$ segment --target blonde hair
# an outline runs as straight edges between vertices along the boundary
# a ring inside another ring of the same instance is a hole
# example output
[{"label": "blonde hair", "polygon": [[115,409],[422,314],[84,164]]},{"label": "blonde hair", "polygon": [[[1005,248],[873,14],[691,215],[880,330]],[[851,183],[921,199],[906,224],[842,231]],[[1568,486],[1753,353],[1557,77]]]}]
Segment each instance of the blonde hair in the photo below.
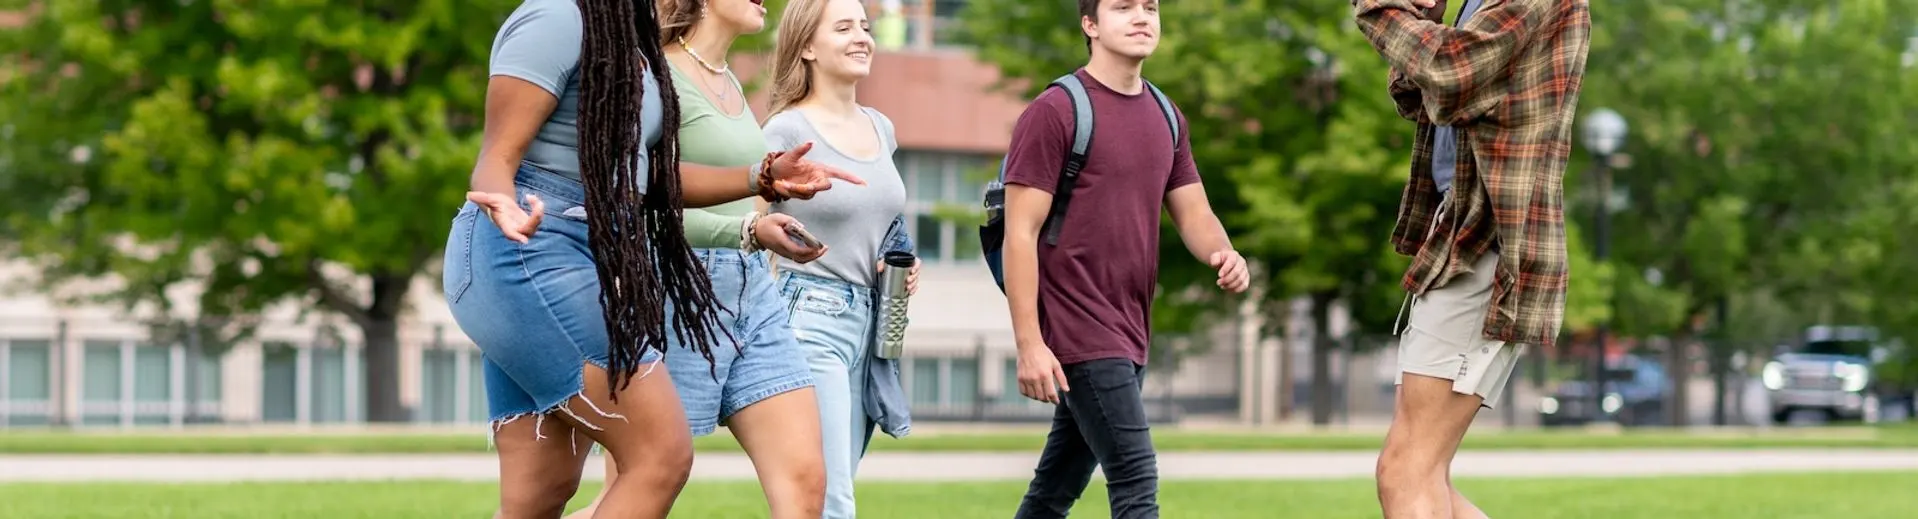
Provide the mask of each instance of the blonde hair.
[{"label": "blonde hair", "polygon": [[770,106],[768,117],[779,113],[809,96],[813,91],[812,76],[813,64],[802,57],[805,50],[810,44],[821,23],[829,0],[791,0],[784,9],[777,27],[777,42],[772,72],[772,86]]}]

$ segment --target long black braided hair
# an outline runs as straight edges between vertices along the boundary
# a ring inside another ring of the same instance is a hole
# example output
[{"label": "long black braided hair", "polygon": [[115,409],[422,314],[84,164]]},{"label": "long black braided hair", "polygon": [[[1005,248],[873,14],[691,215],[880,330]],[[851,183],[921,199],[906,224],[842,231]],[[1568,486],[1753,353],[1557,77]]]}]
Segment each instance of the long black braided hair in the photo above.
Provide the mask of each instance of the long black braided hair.
[{"label": "long black braided hair", "polygon": [[[705,270],[684,237],[678,149],[679,107],[662,51],[656,9],[653,0],[578,0],[585,26],[582,41],[578,132],[579,156],[589,228],[589,241],[601,283],[603,310],[608,329],[610,362],[607,370],[615,399],[638,369],[646,350],[666,351],[667,305],[672,304],[675,337],[713,363],[714,328],[732,337],[719,325],[724,308],[717,302]],[[645,93],[640,70],[652,72],[664,110],[659,141],[649,148],[647,169],[642,177],[637,158],[641,143],[641,101]],[[641,179],[648,182],[644,196],[639,192]]]}]

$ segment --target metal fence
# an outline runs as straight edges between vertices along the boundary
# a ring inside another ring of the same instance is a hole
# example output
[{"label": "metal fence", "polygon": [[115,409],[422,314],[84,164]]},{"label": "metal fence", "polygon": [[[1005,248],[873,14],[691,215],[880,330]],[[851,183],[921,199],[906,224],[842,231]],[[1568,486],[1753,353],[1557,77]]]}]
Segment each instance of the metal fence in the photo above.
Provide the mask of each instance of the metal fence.
[{"label": "metal fence", "polygon": [[[206,351],[189,344],[152,340],[149,329],[104,318],[38,322],[0,321],[0,428],[63,425],[118,427],[181,425],[200,422],[314,424],[364,422],[365,354],[353,334],[321,322],[274,328],[222,351]],[[1316,360],[1309,340],[1264,340],[1252,345],[1217,339],[1201,351],[1153,359],[1144,390],[1149,418],[1158,423],[1197,422],[1257,425],[1319,421],[1332,424],[1384,423],[1391,415],[1397,366],[1392,337],[1365,336],[1327,344],[1323,357]],[[957,331],[913,333],[900,369],[917,421],[1039,423],[1052,417],[1053,407],[1026,399],[1018,393],[1016,355],[1008,337]],[[487,420],[480,354],[451,326],[430,324],[406,328],[401,341],[401,397],[418,423],[471,424]],[[1590,364],[1576,340],[1553,350],[1530,349],[1511,379],[1504,401],[1478,419],[1521,427],[1541,424],[1543,400],[1564,382],[1588,379]],[[1727,411],[1715,413],[1715,385],[1703,368],[1704,346],[1693,343],[1685,357],[1696,375],[1684,381],[1687,404],[1683,424],[1709,424],[1722,415],[1728,424],[1758,423],[1752,413],[1752,361],[1727,371]],[[1649,343],[1622,348],[1664,361],[1668,345]],[[1669,404],[1677,392],[1667,387],[1658,398]]]}]

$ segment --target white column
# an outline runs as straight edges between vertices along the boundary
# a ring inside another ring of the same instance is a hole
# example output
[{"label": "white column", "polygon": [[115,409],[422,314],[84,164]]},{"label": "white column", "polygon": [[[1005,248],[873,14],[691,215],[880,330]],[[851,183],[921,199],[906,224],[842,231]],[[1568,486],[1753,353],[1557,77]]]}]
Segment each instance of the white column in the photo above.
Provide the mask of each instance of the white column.
[{"label": "white column", "polygon": [[56,388],[60,391],[58,408],[54,410],[62,421],[70,426],[80,426],[83,420],[84,382],[84,365],[85,361],[83,342],[73,336],[70,328],[65,328],[67,333],[57,334],[52,347],[57,351],[57,355],[55,373],[57,377]]},{"label": "white column", "polygon": [[474,375],[471,368],[471,356],[473,352],[470,348],[459,347],[455,349],[454,412],[453,422],[460,423],[468,421],[471,414],[471,394],[470,387]]},{"label": "white column", "polygon": [[232,346],[219,360],[217,367],[221,381],[219,400],[219,415],[224,422],[232,423],[259,422],[262,418],[264,379],[263,346],[261,341],[256,339]]},{"label": "white column", "polygon": [[313,350],[315,344],[310,343],[304,346],[296,346],[296,424],[307,425],[311,423],[312,415],[313,357]]},{"label": "white column", "polygon": [[939,360],[940,369],[939,370],[940,376],[938,393],[939,397],[937,401],[940,408],[945,409],[950,407],[952,403],[952,365],[953,359],[950,357],[941,357]]},{"label": "white column", "polygon": [[119,405],[120,423],[121,427],[131,427],[134,421],[135,407],[134,389],[135,385],[135,371],[136,345],[133,340],[123,340],[120,346],[120,378]]},{"label": "white column", "polygon": [[169,422],[172,427],[178,428],[183,426],[186,413],[187,391],[186,377],[187,365],[186,351],[184,345],[174,344],[169,349]]}]

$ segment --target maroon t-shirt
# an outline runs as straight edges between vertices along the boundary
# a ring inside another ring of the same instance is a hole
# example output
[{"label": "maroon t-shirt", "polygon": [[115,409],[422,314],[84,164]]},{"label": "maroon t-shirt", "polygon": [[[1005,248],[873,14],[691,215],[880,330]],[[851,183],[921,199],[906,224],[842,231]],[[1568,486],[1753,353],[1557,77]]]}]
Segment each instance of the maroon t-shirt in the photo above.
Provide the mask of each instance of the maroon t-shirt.
[{"label": "maroon t-shirt", "polygon": [[[1106,87],[1082,69],[1076,72],[1092,103],[1095,126],[1086,164],[1077,181],[1056,247],[1046,245],[1041,234],[1039,250],[1039,320],[1044,340],[1062,364],[1121,357],[1145,365],[1149,343],[1149,314],[1157,278],[1161,214],[1166,193],[1172,189],[1200,182],[1185,133],[1185,117],[1179,112],[1181,138],[1175,150],[1172,134],[1158,103],[1148,91],[1129,96]],[[1065,91],[1052,87],[1030,104],[1015,125],[1005,168],[1005,182],[1053,193],[1073,139],[1074,119],[1072,101]]]}]

